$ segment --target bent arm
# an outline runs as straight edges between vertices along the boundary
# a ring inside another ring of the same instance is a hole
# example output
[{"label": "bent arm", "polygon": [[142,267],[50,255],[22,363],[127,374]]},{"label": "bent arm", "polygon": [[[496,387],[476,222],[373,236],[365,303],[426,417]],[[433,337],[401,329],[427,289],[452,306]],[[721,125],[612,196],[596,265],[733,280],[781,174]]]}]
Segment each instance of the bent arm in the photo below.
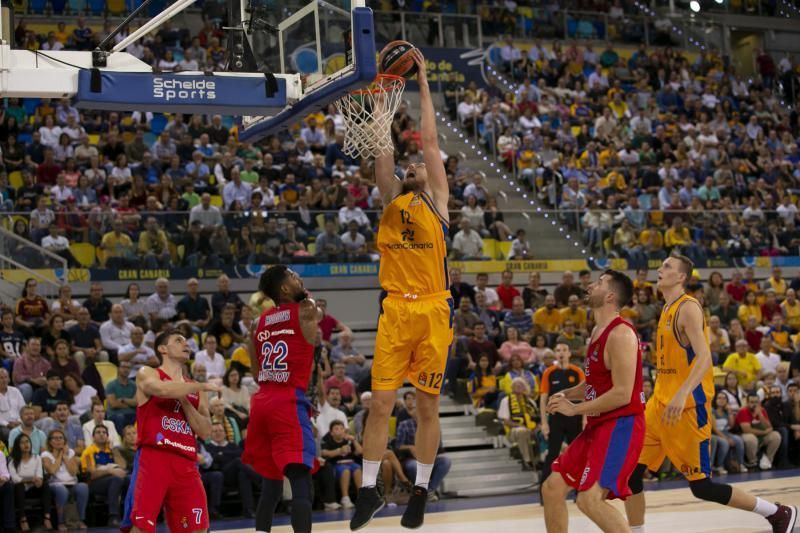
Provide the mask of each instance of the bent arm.
[{"label": "bent arm", "polygon": [[156,370],[150,367],[141,367],[137,375],[137,388],[147,399],[151,396],[181,400],[186,396],[193,393],[198,393],[207,389],[207,384],[196,382],[163,381],[159,379],[158,375]]},{"label": "bent arm", "polygon": [[210,437],[211,425],[211,421],[208,406],[208,398],[206,394],[200,394],[200,402],[197,409],[184,397],[179,400],[186,416],[187,420],[194,431],[201,440],[206,440]]},{"label": "bent arm", "polygon": [[576,415],[598,414],[608,412],[630,403],[636,377],[637,365],[638,338],[631,328],[625,327],[614,329],[608,337],[605,356],[611,371],[613,385],[611,389],[594,400],[577,404],[575,411]]}]

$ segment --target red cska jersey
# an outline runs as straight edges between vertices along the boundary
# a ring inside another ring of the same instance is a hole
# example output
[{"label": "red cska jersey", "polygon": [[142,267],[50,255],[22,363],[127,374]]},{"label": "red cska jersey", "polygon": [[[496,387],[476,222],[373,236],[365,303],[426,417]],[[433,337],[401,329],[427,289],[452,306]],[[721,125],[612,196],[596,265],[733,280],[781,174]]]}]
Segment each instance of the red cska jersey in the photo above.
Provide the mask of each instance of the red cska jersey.
[{"label": "red cska jersey", "polygon": [[264,312],[259,318],[253,341],[259,361],[259,368],[252,371],[262,390],[278,386],[288,387],[305,391],[309,382],[313,365],[314,346],[306,341],[300,326],[299,303],[281,304]]},{"label": "red cska jersey", "polygon": [[[586,385],[585,392],[585,401],[592,401],[609,391],[614,386],[610,369],[606,368],[604,360],[605,346],[609,335],[615,327],[630,327],[636,334],[636,331],[630,323],[618,316],[610,322],[597,339],[590,344],[588,348],[585,366]],[[599,414],[599,415],[587,415],[587,425],[592,425],[605,420],[643,413],[645,402],[642,386],[642,356],[641,347],[637,332],[637,356],[636,375],[631,397],[629,403],[611,411]]]},{"label": "red cska jersey", "polygon": [[[174,399],[151,396],[146,403],[137,407],[137,448],[150,447],[172,452],[189,459],[194,462],[197,454],[196,436],[187,419],[179,401]],[[197,409],[200,401],[198,393],[194,393],[187,396],[190,403]],[[161,368],[157,369],[161,381],[173,381]]]}]

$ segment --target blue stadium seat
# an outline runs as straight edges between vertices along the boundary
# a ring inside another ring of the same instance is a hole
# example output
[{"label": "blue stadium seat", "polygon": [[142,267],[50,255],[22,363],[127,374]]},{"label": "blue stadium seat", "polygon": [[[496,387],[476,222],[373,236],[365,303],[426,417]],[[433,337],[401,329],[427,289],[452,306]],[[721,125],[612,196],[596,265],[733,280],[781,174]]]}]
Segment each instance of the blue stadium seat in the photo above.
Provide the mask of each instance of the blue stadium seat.
[{"label": "blue stadium seat", "polygon": [[63,14],[67,4],[66,0],[51,0],[51,4],[52,10],[54,14]]},{"label": "blue stadium seat", "polygon": [[577,32],[578,25],[578,21],[574,19],[568,19],[567,22],[567,35],[570,37],[575,37],[575,36]]},{"label": "blue stadium seat", "polygon": [[36,109],[40,102],[40,98],[25,98],[22,102],[23,108],[25,109],[26,115],[31,116],[35,114]]},{"label": "blue stadium seat", "polygon": [[156,0],[149,5],[148,9],[149,17],[153,17],[163,11],[166,6],[166,0]]},{"label": "blue stadium seat", "polygon": [[162,113],[156,113],[154,117],[151,122],[151,130],[153,134],[158,135],[163,131],[167,124],[167,119]]},{"label": "blue stadium seat", "polygon": [[157,139],[157,135],[151,132],[145,132],[144,136],[143,141],[147,146],[151,146],[155,143]]},{"label": "blue stadium seat", "polygon": [[32,142],[32,134],[30,133],[26,133],[20,132],[17,136],[17,142],[21,144],[28,143]]},{"label": "blue stadium seat", "polygon": [[74,14],[81,14],[85,12],[86,6],[86,0],[70,0],[68,1],[70,12]]},{"label": "blue stadium seat", "polygon": [[30,9],[32,13],[39,14],[43,14],[47,3],[46,0],[30,0]]},{"label": "blue stadium seat", "polygon": [[90,12],[94,15],[100,15],[104,14],[106,7],[105,0],[89,0],[88,5],[89,3],[89,8]]}]

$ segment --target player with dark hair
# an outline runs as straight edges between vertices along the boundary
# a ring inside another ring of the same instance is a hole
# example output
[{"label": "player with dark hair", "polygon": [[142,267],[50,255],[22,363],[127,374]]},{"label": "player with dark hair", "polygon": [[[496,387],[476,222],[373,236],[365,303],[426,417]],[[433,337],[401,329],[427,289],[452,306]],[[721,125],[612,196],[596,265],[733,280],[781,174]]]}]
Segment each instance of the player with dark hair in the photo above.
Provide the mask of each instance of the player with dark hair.
[{"label": "player with dark hair", "polygon": [[688,481],[693,495],[698,498],[758,514],[766,518],[772,526],[774,532],[785,533],[793,530],[797,515],[796,507],[771,503],[728,485],[711,482],[710,440],[711,436],[711,406],[715,393],[711,354],[702,305],[684,291],[695,265],[687,256],[674,255],[664,260],[658,271],[657,286],[664,296],[666,303],[662,312],[656,333],[656,346],[657,376],[653,395],[647,404],[645,441],[639,464],[630,479],[630,485],[633,495],[626,502],[626,510],[633,533],[644,533],[645,503],[642,478],[646,467],[655,472],[667,457],[679,469]]},{"label": "player with dark hair", "polygon": [[379,274],[380,284],[386,295],[381,304],[372,370],[372,404],[364,433],[363,480],[350,526],[353,531],[366,526],[386,502],[375,486],[388,438],[388,422],[396,400],[396,392],[407,378],[417,390],[416,477],[413,491],[401,521],[403,528],[419,528],[423,523],[429,482],[440,441],[438,407],[453,330],[454,308],[450,290],[445,239],[449,227],[448,209],[449,187],[438,144],[435,113],[426,74],[425,60],[420,51],[414,47],[412,55],[417,66],[420,96],[421,134],[424,146],[423,163],[409,164],[401,181],[394,175],[395,163],[392,153],[375,158],[375,177],[384,208],[377,240],[381,256]]},{"label": "player with dark hair", "polygon": [[311,476],[318,466],[316,459],[316,447],[310,418],[312,406],[306,396],[313,365],[316,336],[321,315],[315,302],[307,295],[301,279],[294,271],[283,265],[269,267],[260,277],[259,290],[274,302],[275,306],[260,315],[249,335],[251,368],[260,389],[251,399],[250,418],[242,461],[251,465],[265,479],[256,514],[256,532],[267,532],[271,530],[274,513],[283,493],[283,478],[288,478],[292,488],[291,524],[295,533],[307,533],[311,531],[312,486]]},{"label": "player with dark hair", "polygon": [[137,420],[137,449],[129,489],[126,497],[124,519],[120,530],[126,531],[154,533],[158,516],[163,506],[169,531],[205,532],[209,526],[206,494],[197,467],[197,438],[208,439],[211,427],[207,396],[202,392],[220,392],[220,387],[214,384],[193,382],[184,376],[184,369],[192,353],[184,336],[176,330],[169,330],[157,336],[154,347],[161,360],[159,368],[142,367],[136,376]]},{"label": "player with dark hair", "polygon": [[[551,396],[547,408],[550,414],[559,413],[566,416],[586,415],[587,421],[585,429],[552,464],[552,474],[546,480],[542,489],[547,532],[567,532],[568,520],[566,497],[572,489],[578,490],[577,505],[601,530],[608,532],[623,532],[628,530],[628,525],[623,515],[604,500],[629,496],[628,480],[635,467],[644,439],[644,399],[642,389],[642,359],[639,338],[633,326],[620,316],[620,309],[630,301],[633,293],[632,282],[625,274],[608,269],[588,289],[587,301],[594,315],[596,324],[587,352],[584,382]],[[569,400],[584,400],[576,404]]]}]

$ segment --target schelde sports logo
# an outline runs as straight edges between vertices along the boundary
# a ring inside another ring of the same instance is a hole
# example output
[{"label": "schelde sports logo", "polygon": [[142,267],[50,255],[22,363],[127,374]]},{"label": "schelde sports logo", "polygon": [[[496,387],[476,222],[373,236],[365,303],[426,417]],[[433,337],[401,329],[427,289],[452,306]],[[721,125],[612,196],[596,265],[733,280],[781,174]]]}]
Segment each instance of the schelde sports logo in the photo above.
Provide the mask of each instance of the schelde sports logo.
[{"label": "schelde sports logo", "polygon": [[194,78],[183,80],[171,78],[155,77],[153,81],[152,97],[166,101],[170,101],[178,99],[183,100],[215,100],[217,97],[216,90],[216,82],[212,79],[201,78],[201,79]]}]

